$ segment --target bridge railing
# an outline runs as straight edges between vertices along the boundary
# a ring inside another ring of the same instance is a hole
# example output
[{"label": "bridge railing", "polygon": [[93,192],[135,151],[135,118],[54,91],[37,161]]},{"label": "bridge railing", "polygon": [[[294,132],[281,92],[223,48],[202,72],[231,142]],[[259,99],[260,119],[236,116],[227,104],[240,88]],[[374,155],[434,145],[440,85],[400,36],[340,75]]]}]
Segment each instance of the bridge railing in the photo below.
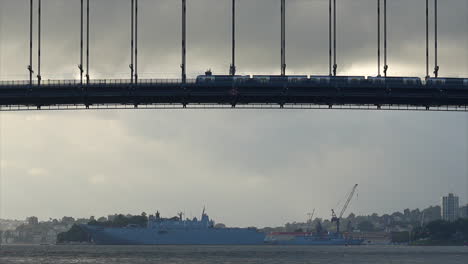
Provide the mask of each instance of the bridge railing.
[{"label": "bridge railing", "polygon": [[[129,85],[133,82],[129,79],[92,79],[89,83],[83,82],[83,86],[90,85]],[[139,79],[137,83],[133,83],[135,86],[147,84],[182,84],[182,79]],[[81,84],[80,80],[42,80],[40,84],[46,86],[78,86]],[[7,81],[0,81],[0,87],[17,86],[29,86],[31,83],[27,80],[9,80]],[[186,83],[194,83],[197,81],[194,79],[187,79]],[[38,86],[38,81],[34,80],[32,83],[33,86]]]}]

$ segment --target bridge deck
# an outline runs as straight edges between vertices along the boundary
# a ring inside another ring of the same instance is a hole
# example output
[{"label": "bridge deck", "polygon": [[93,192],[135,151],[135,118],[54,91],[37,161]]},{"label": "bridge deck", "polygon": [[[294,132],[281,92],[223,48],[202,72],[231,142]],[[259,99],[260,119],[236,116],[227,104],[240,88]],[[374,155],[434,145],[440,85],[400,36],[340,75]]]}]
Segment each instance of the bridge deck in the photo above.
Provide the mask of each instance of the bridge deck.
[{"label": "bridge deck", "polygon": [[464,87],[443,90],[427,88],[423,86],[387,87],[383,85],[376,86],[368,84],[331,86],[327,85],[312,85],[308,83],[268,83],[263,84],[257,83],[226,84],[212,83],[198,84],[191,80],[184,84],[177,80],[140,80],[138,84],[132,84],[127,80],[95,80],[86,85],[82,85],[77,81],[46,81],[39,85],[35,84],[31,86],[28,82],[0,82],[0,110],[64,109],[111,108],[133,108],[137,107],[146,108],[224,108],[228,107],[245,108],[328,108],[351,109],[382,109],[467,111],[468,105],[468,89]]}]

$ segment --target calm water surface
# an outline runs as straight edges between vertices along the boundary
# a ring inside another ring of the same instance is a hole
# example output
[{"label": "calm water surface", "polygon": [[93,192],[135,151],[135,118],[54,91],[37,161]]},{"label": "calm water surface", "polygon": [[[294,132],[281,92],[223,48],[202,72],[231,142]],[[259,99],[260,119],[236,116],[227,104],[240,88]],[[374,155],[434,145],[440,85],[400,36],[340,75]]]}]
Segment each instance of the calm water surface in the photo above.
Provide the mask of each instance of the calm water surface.
[{"label": "calm water surface", "polygon": [[76,263],[122,264],[133,263],[137,264],[144,263],[178,264],[221,263],[266,263],[270,264],[283,263],[303,264],[308,263],[373,263],[420,263],[449,264],[453,263],[468,264],[468,247],[421,247],[387,246],[338,247],[260,246],[156,246],[141,247],[135,246],[110,247],[106,246],[2,246],[0,250],[0,264],[20,263],[24,264],[61,263],[67,264]]}]

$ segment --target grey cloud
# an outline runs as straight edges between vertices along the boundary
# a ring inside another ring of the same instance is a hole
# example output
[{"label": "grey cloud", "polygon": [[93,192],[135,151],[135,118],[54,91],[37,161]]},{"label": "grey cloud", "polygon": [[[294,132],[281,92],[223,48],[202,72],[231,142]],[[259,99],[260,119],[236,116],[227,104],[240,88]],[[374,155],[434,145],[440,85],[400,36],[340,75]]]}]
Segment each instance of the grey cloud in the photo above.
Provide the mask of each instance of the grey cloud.
[{"label": "grey cloud", "polygon": [[[387,212],[405,207],[420,207],[435,204],[443,193],[454,191],[464,198],[467,194],[466,175],[468,121],[465,115],[452,113],[299,111],[199,111],[34,112],[1,114],[2,156],[7,165],[3,170],[2,216],[22,218],[31,214],[47,217],[100,215],[117,212],[163,211],[171,214],[183,209],[194,214],[206,203],[212,216],[231,225],[276,225],[305,218],[307,212],[316,207],[321,217],[329,217],[329,211],[354,183],[360,183],[359,196],[350,209],[356,213]],[[140,0],[140,67],[143,77],[159,76],[179,76],[180,53],[180,1],[168,0],[154,1]],[[277,73],[279,68],[279,0],[240,0],[238,11],[238,68],[243,73]],[[227,72],[229,65],[230,18],[229,1],[209,0],[190,0],[188,8],[189,30],[188,63],[192,76],[211,67],[217,73]],[[327,72],[328,33],[327,0],[301,1],[288,1],[288,69],[293,73],[322,74]],[[93,4],[91,41],[92,51],[91,77],[127,77],[129,61],[129,1],[94,0]],[[44,65],[44,78],[70,78],[76,76],[79,57],[79,1],[44,0]],[[339,1],[338,59],[344,73],[375,75],[375,0]],[[389,60],[392,73],[424,75],[424,0],[405,1],[389,1]],[[28,61],[27,1],[3,0],[0,5],[0,78],[25,78]],[[467,73],[468,3],[464,0],[441,2],[440,32],[442,73],[449,75],[463,75]]]},{"label": "grey cloud", "polygon": [[[180,1],[150,1],[140,0],[140,67],[143,77],[158,76],[178,76],[180,60]],[[226,72],[229,66],[230,38],[230,1],[200,0],[188,2],[188,69],[192,76],[201,73],[208,68],[220,73]],[[278,71],[279,59],[279,1],[265,0],[238,1],[238,64],[240,72],[251,73],[274,73]],[[326,73],[328,60],[328,0],[311,1],[288,1],[288,41],[287,60],[290,71],[296,73]],[[127,77],[129,52],[129,1],[118,0],[109,5],[107,0],[90,1],[92,6],[91,21],[91,68],[96,78],[110,76]],[[376,54],[376,0],[358,0],[354,1],[338,1],[338,62],[343,73],[355,72],[355,67],[360,67],[363,74],[370,75],[375,74]],[[44,4],[44,75],[52,78],[56,75],[76,76],[79,50],[79,1],[46,0]],[[423,0],[405,1],[389,1],[389,59],[392,73],[424,75],[424,59],[425,13]],[[467,23],[468,2],[461,0],[444,1],[440,8],[440,53],[442,73],[449,75],[463,75],[467,70],[468,53],[462,47],[468,44]],[[9,12],[8,19],[2,24],[5,32],[9,37],[3,52],[10,65],[1,76],[17,76],[25,73],[24,66],[27,62],[28,10],[27,1],[21,2],[8,0],[1,2]]]},{"label": "grey cloud", "polygon": [[[292,111],[240,112],[226,111],[216,112],[139,111],[110,114],[97,112],[21,114],[8,114],[3,119],[3,156],[9,161],[16,161],[17,165],[4,169],[5,186],[21,186],[21,188],[5,188],[7,215],[20,216],[34,214],[45,216],[100,214],[122,211],[134,212],[160,209],[171,214],[182,208],[196,213],[201,204],[208,204],[211,213],[224,222],[234,225],[274,225],[303,218],[307,210],[317,208],[320,216],[327,217],[330,210],[354,182],[360,184],[359,199],[353,202],[351,210],[358,213],[378,212],[382,213],[406,207],[416,207],[434,204],[443,193],[453,191],[463,196],[466,191],[464,180],[466,176],[467,124],[464,115],[444,113],[391,113],[321,111],[317,112]],[[24,173],[32,168],[42,168],[49,174],[31,177]],[[57,123],[67,125],[57,128]],[[23,200],[25,196],[35,198]]]}]

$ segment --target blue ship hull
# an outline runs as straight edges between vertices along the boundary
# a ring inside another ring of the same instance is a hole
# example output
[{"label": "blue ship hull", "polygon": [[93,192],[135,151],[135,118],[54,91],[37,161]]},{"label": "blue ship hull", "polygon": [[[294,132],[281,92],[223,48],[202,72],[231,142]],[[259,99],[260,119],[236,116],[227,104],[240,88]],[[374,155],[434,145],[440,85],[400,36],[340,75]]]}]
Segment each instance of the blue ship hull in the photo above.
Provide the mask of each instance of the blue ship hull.
[{"label": "blue ship hull", "polygon": [[319,240],[303,240],[299,239],[299,240],[277,241],[272,242],[269,244],[278,245],[301,245],[322,246],[343,245],[362,245],[364,241],[364,240],[353,239],[349,240],[343,239]]},{"label": "blue ship hull", "polygon": [[272,234],[266,239],[266,244],[279,245],[318,245],[361,245],[365,242],[363,239],[345,238],[342,234],[330,233],[325,235],[319,236],[314,234],[308,233],[299,234],[283,233],[278,233]]},{"label": "blue ship hull", "polygon": [[264,244],[265,234],[254,229],[242,228],[228,228],[188,229],[161,230],[144,228],[127,227],[125,228],[105,228],[96,226],[82,225],[82,228],[88,233],[95,244],[102,245],[257,245]]}]

